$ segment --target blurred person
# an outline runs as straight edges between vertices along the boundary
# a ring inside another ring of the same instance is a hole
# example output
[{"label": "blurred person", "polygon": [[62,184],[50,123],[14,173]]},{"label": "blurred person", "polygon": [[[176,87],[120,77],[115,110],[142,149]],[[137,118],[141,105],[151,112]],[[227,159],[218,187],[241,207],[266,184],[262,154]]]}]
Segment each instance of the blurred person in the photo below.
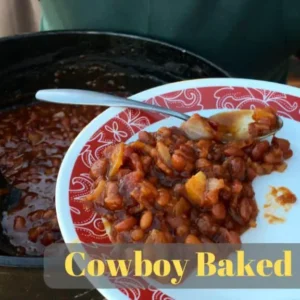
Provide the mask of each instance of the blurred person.
[{"label": "blurred person", "polygon": [[230,73],[233,77],[250,78],[285,83],[287,78],[288,68],[288,58],[300,48],[300,0],[125,0],[40,0],[42,11],[41,30],[78,29],[85,29],[132,34],[160,40],[184,48],[210,60]]}]

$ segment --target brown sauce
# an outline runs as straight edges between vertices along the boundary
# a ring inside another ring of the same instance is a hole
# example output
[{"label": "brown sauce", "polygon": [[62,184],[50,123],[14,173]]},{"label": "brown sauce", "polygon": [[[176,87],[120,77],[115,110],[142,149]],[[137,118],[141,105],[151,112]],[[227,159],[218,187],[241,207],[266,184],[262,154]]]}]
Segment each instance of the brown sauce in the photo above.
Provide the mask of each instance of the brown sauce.
[{"label": "brown sauce", "polygon": [[286,221],[286,214],[292,207],[292,206],[297,200],[296,196],[286,187],[281,187],[275,188],[277,187],[270,186],[270,192],[266,196],[266,202],[264,205],[264,209],[265,211],[264,216],[270,224],[274,224],[283,223]]},{"label": "brown sauce", "polygon": [[272,191],[271,192],[272,196],[274,196],[277,203],[283,206],[287,204],[292,204],[296,202],[296,197],[288,188],[284,187],[280,187],[276,189],[277,188],[272,187]]},{"label": "brown sauce", "polygon": [[268,220],[269,224],[273,224],[284,223],[286,220],[284,218],[278,217],[267,213],[263,215],[265,216],[264,217]]}]

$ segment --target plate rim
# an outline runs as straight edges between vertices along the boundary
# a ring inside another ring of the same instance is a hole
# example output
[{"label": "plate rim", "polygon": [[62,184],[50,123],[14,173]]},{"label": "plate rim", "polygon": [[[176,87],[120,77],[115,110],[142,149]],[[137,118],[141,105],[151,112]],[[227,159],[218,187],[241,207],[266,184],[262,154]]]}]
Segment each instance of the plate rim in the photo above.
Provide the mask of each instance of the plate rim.
[{"label": "plate rim", "polygon": [[[101,123],[104,123],[127,108],[118,108],[112,107],[107,109],[90,122],[79,134],[72,143],[65,155],[58,174],[55,195],[56,200],[55,203],[59,226],[65,243],[74,243],[78,240],[78,236],[73,225],[71,211],[69,207],[69,185],[75,162],[83,146],[95,132],[90,129],[95,126],[101,117]],[[211,78],[207,79],[199,79],[189,80],[171,83],[149,89],[131,96],[129,99],[141,101],[164,94],[192,88],[227,87],[238,87],[268,90],[285,94],[300,98],[300,89],[283,84],[266,81],[252,79],[234,78]],[[107,299],[127,299],[129,298],[116,287],[111,289],[96,289]],[[62,199],[68,199],[67,203]],[[67,182],[68,188],[65,188]]]}]

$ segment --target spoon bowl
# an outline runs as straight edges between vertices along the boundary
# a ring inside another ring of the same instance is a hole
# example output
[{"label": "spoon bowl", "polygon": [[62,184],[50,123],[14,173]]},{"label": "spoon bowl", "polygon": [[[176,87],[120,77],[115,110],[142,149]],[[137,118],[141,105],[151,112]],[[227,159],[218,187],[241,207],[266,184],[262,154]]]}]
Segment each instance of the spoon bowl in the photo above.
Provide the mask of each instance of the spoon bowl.
[{"label": "spoon bowl", "polygon": [[[249,131],[249,124],[254,122],[253,116],[254,112],[253,110],[246,109],[244,110],[235,110],[216,114],[208,118],[211,121],[218,124],[220,131],[225,132],[221,139],[228,141],[233,140],[243,140],[251,138]],[[266,134],[257,137],[256,139],[261,140],[273,135],[283,127],[283,119],[276,115],[276,128],[272,129]]]}]

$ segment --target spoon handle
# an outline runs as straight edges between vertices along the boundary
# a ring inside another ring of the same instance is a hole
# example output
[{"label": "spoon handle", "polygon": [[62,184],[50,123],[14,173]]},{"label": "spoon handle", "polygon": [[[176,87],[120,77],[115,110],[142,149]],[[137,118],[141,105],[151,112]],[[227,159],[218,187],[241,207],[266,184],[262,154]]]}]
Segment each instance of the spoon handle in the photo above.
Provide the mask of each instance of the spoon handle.
[{"label": "spoon handle", "polygon": [[36,93],[36,99],[48,102],[65,104],[82,105],[93,105],[111,107],[122,107],[133,108],[150,111],[154,111],[175,117],[184,120],[188,120],[189,116],[185,114],[162,107],[157,106],[112,95],[98,92],[82,90],[74,89],[44,89],[46,90],[41,90]]}]

